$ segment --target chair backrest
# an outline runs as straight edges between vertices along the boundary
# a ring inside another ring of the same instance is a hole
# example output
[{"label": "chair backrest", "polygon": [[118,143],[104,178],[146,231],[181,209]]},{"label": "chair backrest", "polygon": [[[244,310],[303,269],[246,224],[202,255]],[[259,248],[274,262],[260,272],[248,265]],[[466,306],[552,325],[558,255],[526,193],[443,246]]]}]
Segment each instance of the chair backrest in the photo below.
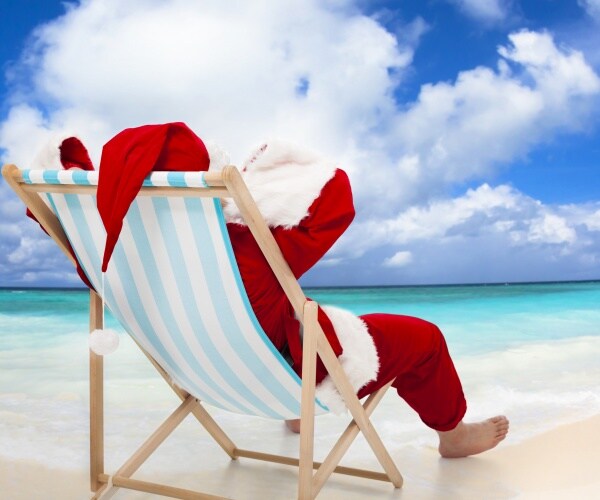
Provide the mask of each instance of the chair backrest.
[{"label": "chair backrest", "polygon": [[[195,188],[196,197],[187,188],[185,195],[173,189],[154,195],[147,191],[134,200],[124,220],[122,231],[105,275],[104,292],[106,305],[128,333],[155,359],[177,384],[199,399],[230,411],[280,419],[300,416],[301,381],[266,336],[250,306],[231,247],[219,198],[201,196],[207,185],[202,172],[155,172],[144,181],[144,186],[159,186]],[[101,265],[106,233],[96,206],[97,172],[72,171],[25,170],[21,173],[25,184],[41,184],[36,189],[58,217],[84,271],[97,291],[101,291]],[[317,401],[317,413],[324,413],[328,409]]]}]

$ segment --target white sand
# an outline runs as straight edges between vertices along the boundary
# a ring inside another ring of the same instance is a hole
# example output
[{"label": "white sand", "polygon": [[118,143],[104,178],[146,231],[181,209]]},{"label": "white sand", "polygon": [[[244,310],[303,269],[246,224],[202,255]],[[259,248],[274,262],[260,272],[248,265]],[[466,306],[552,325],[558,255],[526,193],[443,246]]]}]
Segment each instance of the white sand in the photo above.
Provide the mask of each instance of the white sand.
[{"label": "white sand", "polygon": [[[534,499],[573,499],[582,500],[598,498],[600,490],[600,414],[584,421],[562,426],[517,444],[502,444],[496,449],[476,457],[450,460],[440,458],[432,446],[414,447],[392,442],[390,450],[406,480],[402,490],[394,490],[390,484],[336,475],[332,477],[318,497],[322,499],[386,499],[399,498],[422,499],[503,499],[507,498]],[[182,450],[182,459],[187,462],[185,469],[189,470],[189,460],[209,463],[192,474],[161,473],[160,453],[138,472],[135,478],[165,482],[174,485],[240,499],[289,499],[295,496],[295,468],[241,459],[233,463],[218,449],[200,444],[197,454],[190,454],[191,447]],[[0,464],[0,497],[4,500],[58,499],[63,500],[89,498],[86,465],[82,464],[81,470],[69,471],[52,469],[32,462],[2,460]],[[363,446],[358,442],[350,451],[360,451],[360,460],[350,463],[376,469],[377,465],[372,456],[364,454]],[[113,498],[120,499],[134,499],[151,498],[151,495],[120,490]],[[294,447],[297,438],[278,431],[277,434]]]}]

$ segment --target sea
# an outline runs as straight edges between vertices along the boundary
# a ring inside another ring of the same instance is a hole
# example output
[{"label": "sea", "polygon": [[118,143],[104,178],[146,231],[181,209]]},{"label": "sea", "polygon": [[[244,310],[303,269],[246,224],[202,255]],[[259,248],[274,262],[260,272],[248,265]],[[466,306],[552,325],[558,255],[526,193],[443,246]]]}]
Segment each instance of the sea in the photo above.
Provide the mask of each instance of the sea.
[{"label": "sea", "polygon": [[[584,419],[600,413],[600,281],[577,282],[443,286],[328,288],[306,289],[306,294],[320,303],[338,306],[356,313],[383,312],[417,316],[436,323],[443,332],[461,379],[468,402],[467,421],[502,413],[511,419],[510,441],[518,442],[560,425]],[[88,432],[88,292],[80,289],[0,289],[0,459],[33,461],[50,466],[77,468],[87,460]],[[108,311],[106,325],[120,332],[120,345],[116,352],[105,358],[106,436],[109,444],[124,456],[143,439],[137,431],[166,416],[178,400]],[[389,393],[382,404],[380,423],[382,434],[392,439],[402,439],[406,446],[433,445],[434,435],[395,394]],[[251,434],[253,428],[271,429],[270,423],[240,423],[239,416],[215,409],[225,423]],[[188,429],[178,438],[185,447],[195,431]],[[326,429],[337,424],[324,423]],[[182,465],[173,459],[173,467]]]}]

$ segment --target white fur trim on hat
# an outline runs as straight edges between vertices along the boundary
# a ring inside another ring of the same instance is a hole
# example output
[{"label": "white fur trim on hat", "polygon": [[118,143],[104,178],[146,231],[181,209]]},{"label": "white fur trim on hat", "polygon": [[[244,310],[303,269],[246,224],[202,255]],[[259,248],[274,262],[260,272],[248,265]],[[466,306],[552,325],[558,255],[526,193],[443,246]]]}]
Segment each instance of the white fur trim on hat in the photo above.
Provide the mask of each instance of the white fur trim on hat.
[{"label": "white fur trim on hat", "polygon": [[73,134],[64,132],[62,133],[54,133],[38,151],[32,163],[31,168],[35,169],[54,170],[62,170],[63,168],[60,159],[60,147],[65,139],[76,136]]},{"label": "white fur trim on hat", "polygon": [[[335,175],[336,165],[315,153],[288,142],[272,140],[258,148],[245,163],[241,174],[261,213],[269,226],[289,228],[296,226],[308,215],[308,211],[313,202],[318,198],[324,186]],[[228,222],[245,224],[236,205],[232,202],[227,205],[224,211]]]},{"label": "white fur trim on hat", "polygon": [[[343,349],[343,353],[338,358],[355,392],[368,383],[376,378],[379,368],[379,359],[375,345],[366,325],[362,320],[352,313],[332,306],[321,306],[332,323],[339,341]],[[316,388],[316,396],[322,402],[334,413],[343,413],[347,407],[328,374]]]},{"label": "white fur trim on hat", "polygon": [[[39,150],[38,150],[30,168],[34,169],[53,170],[62,170],[63,168],[60,158],[60,147],[65,139],[75,136],[73,134],[62,132],[64,133],[54,133]],[[46,196],[42,196],[41,198],[48,207],[52,208],[49,201]]]}]

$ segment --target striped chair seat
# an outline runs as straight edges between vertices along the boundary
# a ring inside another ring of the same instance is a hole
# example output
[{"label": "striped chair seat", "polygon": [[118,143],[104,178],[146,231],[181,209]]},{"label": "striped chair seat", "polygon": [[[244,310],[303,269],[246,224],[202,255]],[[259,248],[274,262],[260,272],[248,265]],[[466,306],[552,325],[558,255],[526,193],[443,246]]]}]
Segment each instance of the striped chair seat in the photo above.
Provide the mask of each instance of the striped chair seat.
[{"label": "striped chair seat", "polygon": [[[175,383],[198,399],[230,411],[278,419],[300,417],[301,381],[270,341],[258,322],[244,289],[228,235],[219,198],[184,196],[171,194],[137,196],[123,221],[123,228],[105,276],[104,292],[106,305],[128,333],[161,365]],[[83,189],[77,193],[57,192],[40,194],[60,220],[81,266],[97,291],[101,291],[101,265],[106,233],[97,209],[95,189]],[[23,170],[23,181],[27,184],[68,184],[80,186],[97,186],[99,172],[69,171]],[[146,178],[143,186],[195,187],[201,189],[206,186],[202,172],[156,172]],[[326,412],[327,408],[316,401],[317,414]]]}]

